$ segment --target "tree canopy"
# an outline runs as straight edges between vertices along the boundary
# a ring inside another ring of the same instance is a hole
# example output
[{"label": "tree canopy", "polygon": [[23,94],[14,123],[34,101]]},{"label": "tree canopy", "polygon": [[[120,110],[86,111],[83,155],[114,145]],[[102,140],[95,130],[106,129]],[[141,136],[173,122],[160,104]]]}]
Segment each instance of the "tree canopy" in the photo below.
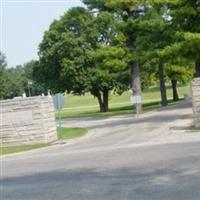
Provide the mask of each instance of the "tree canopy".
[{"label": "tree canopy", "polygon": [[108,111],[108,99],[109,91],[113,90],[120,94],[128,88],[128,81],[126,68],[127,64],[127,56],[125,44],[125,38],[123,34],[117,30],[117,25],[112,15],[107,12],[103,12],[97,15],[92,14],[86,9],[78,7],[71,9],[62,16],[60,20],[54,21],[51,25],[49,30],[45,34],[43,40],[40,45],[40,49],[39,53],[40,57],[40,65],[35,71],[38,75],[38,81],[43,82],[54,92],[66,91],[81,95],[88,91],[98,99],[101,111]]},{"label": "tree canopy", "polygon": [[[38,61],[31,60],[31,61],[26,63],[23,65],[18,65],[14,67],[7,68],[6,59],[6,58],[2,53],[2,56],[0,60],[0,86],[1,84],[0,91],[0,99],[10,99],[18,96],[22,96],[25,92],[27,96],[31,95],[32,96],[41,95],[42,93],[46,93],[47,90],[42,85],[37,82],[34,81],[34,77],[33,72],[34,68],[38,65]],[[28,86],[28,82],[32,82],[32,84]]]},{"label": "tree canopy", "polygon": [[[141,95],[141,88],[147,87],[151,82],[152,76],[159,73],[160,86],[162,101],[162,105],[167,105],[167,100],[165,83],[167,74],[168,78],[171,79],[173,88],[176,89],[174,82],[181,81],[187,77],[192,77],[186,75],[188,67],[178,62],[173,62],[174,56],[181,59],[185,58],[196,63],[196,72],[198,72],[199,49],[193,47],[198,46],[199,40],[199,5],[197,1],[193,1],[179,0],[175,1],[169,0],[164,2],[160,0],[147,0],[143,1],[135,0],[82,0],[89,8],[76,7],[69,10],[58,20],[54,21],[45,33],[39,49],[40,62],[34,70],[38,81],[45,84],[45,87],[50,89],[54,92],[66,91],[81,95],[88,92],[97,97],[102,111],[108,111],[108,96],[110,89],[120,94],[131,86],[134,95]],[[145,76],[149,76],[148,81],[143,81]],[[137,112],[141,112],[141,107],[137,107]]]}]

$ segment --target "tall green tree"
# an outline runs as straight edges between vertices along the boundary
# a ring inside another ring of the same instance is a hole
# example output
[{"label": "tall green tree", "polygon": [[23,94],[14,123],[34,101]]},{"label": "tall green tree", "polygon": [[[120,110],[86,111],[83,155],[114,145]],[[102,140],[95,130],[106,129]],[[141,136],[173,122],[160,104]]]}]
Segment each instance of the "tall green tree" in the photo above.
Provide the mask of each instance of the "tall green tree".
[{"label": "tall green tree", "polygon": [[7,88],[9,81],[8,74],[6,72],[6,68],[7,64],[5,55],[0,51],[0,99],[4,99],[6,97],[7,93],[8,93]]},{"label": "tall green tree", "polygon": [[0,54],[0,86],[1,84],[0,91],[0,99],[5,99],[12,98],[17,96],[21,96],[24,91],[23,83],[24,79],[24,75],[23,68],[22,66],[17,66],[14,68],[6,68],[7,64],[6,62],[6,58],[1,52]]},{"label": "tall green tree", "polygon": [[[126,1],[118,0],[83,0],[83,1],[88,7],[90,9],[101,11],[106,10],[112,12],[115,17],[121,22],[121,26],[120,28],[126,37],[126,46],[128,50],[129,56],[129,64],[131,75],[131,81],[132,91],[134,96],[141,96],[141,88],[140,69],[141,71],[140,62],[140,54],[137,50],[136,42],[140,31],[138,28],[140,26],[135,26],[136,23],[140,23],[144,18],[145,17],[147,12],[148,12],[149,7],[144,4],[145,3],[138,0],[124,0]],[[141,104],[137,104],[136,109],[136,113],[141,113],[142,109],[142,108]]]},{"label": "tall green tree", "polygon": [[[35,81],[34,80],[33,72],[33,68],[37,66],[38,65],[38,61],[33,60],[23,65],[19,65],[14,67],[6,68],[6,64],[5,57],[4,55],[4,61],[1,61],[0,78],[0,86],[1,84],[0,91],[0,99],[11,99],[18,96],[22,96],[23,93],[26,93],[26,96],[29,96],[29,91],[31,95],[31,96],[35,96],[40,95],[46,91],[43,86]],[[32,84],[28,86],[28,82],[32,82]]]},{"label": "tall green tree", "polygon": [[171,17],[171,21],[174,29],[176,31],[174,43],[170,45],[164,49],[163,54],[170,54],[174,56],[174,57],[178,56],[182,56],[183,58],[187,58],[190,60],[195,63],[195,76],[198,77],[200,76],[200,27],[199,23],[200,19],[200,4],[199,0],[177,0],[175,1],[168,1],[168,3],[169,13]]},{"label": "tall green tree", "polygon": [[34,74],[34,69],[39,67],[39,61],[35,60],[31,60],[23,65],[24,74],[23,75],[24,79],[23,84],[24,91],[25,91],[27,96],[31,95],[32,96],[37,96],[43,94],[47,94],[47,89],[45,89],[44,85],[40,83],[37,82],[37,79]]},{"label": "tall green tree", "polygon": [[[148,12],[145,13],[145,15],[142,20],[138,21],[135,22],[134,25],[137,29],[138,26],[139,33],[136,40],[136,51],[141,53],[140,54],[140,60],[144,62],[149,62],[153,64],[154,70],[151,66],[149,69],[153,71],[156,69],[158,73],[157,72],[160,84],[161,102],[162,106],[166,106],[167,104],[167,95],[165,83],[165,79],[164,72],[165,64],[169,58],[160,53],[163,49],[171,43],[173,37],[173,32],[170,27],[171,23],[168,19],[167,14],[167,10],[165,4],[161,4],[155,5],[150,3],[145,5],[148,7]],[[146,1],[147,3],[151,1]]]},{"label": "tall green tree", "polygon": [[2,70],[6,68],[7,64],[5,55],[0,51],[0,70]]},{"label": "tall green tree", "polygon": [[190,63],[187,59],[189,59],[196,62],[196,76],[198,73],[198,65],[199,49],[195,47],[195,45],[199,46],[198,34],[199,30],[199,10],[194,10],[198,8],[197,1],[186,1],[182,0],[174,1],[156,1],[152,1],[150,15],[148,20],[144,22],[146,28],[141,35],[140,39],[137,45],[144,49],[148,52],[150,49],[150,57],[159,59],[159,74],[161,94],[162,101],[162,105],[167,105],[167,100],[165,82],[166,79],[165,72],[167,72],[167,75],[171,82],[173,91],[173,99],[178,100],[177,82],[185,83],[187,81],[191,80],[191,73],[193,72],[193,68]]},{"label": "tall green tree", "polygon": [[195,63],[195,70],[196,68],[195,76],[200,76],[200,4],[199,0],[179,0],[178,4],[177,2],[177,7],[175,7],[175,10],[172,10],[172,15],[174,19],[175,24],[179,24],[177,25],[180,26],[181,31],[183,31],[183,43],[185,51],[182,52],[184,57],[184,54],[187,54],[187,57],[192,59]]},{"label": "tall green tree", "polygon": [[125,37],[117,31],[115,21],[112,15],[106,12],[94,15],[84,8],[77,7],[70,10],[62,16],[60,20],[54,21],[47,32],[44,34],[44,38],[40,45],[40,49],[39,53],[40,57],[40,63],[38,67],[34,69],[34,72],[38,78],[38,81],[45,83],[46,87],[52,90],[52,92],[65,92],[65,91],[80,95],[89,92],[97,98],[100,106],[100,111],[104,112],[108,111],[109,91],[113,90],[119,93],[121,93],[128,88],[128,75],[126,71],[127,61],[125,42]]},{"label": "tall green tree", "polygon": [[182,60],[182,59],[177,62],[177,59],[172,60],[166,64],[166,70],[165,68],[166,75],[168,79],[171,83],[172,88],[173,100],[174,101],[178,101],[179,99],[178,91],[177,86],[178,83],[185,84],[192,80],[193,76],[195,70],[191,63],[186,60]]},{"label": "tall green tree", "polygon": [[18,66],[10,68],[7,69],[6,72],[9,78],[7,90],[7,94],[6,98],[11,98],[19,96],[23,96],[22,95],[24,92],[25,77],[24,73],[24,69],[22,65],[18,65]]}]

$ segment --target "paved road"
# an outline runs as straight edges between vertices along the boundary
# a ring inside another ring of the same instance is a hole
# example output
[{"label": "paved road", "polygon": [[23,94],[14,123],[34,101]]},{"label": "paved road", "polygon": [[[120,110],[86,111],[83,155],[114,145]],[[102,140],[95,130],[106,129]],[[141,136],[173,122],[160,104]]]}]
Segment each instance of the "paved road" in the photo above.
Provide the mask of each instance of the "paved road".
[{"label": "paved road", "polygon": [[87,136],[79,140],[70,142],[64,145],[59,145],[55,147],[13,156],[6,157],[2,159],[1,194],[1,200],[71,200],[118,200],[185,200],[200,200],[200,134],[197,132],[184,131],[191,125],[191,107],[187,105],[176,108],[148,113],[139,118],[127,117],[118,117],[103,119],[83,119],[78,122],[75,120],[66,121],[65,125],[88,127],[91,129]]}]

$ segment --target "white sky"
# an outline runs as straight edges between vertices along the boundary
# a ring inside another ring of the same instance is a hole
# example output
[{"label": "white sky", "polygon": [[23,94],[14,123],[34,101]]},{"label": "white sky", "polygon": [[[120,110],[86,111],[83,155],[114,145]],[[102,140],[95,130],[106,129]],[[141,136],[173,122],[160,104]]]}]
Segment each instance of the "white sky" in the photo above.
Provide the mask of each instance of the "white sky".
[{"label": "white sky", "polygon": [[0,0],[1,2],[1,21],[0,19],[1,25],[1,38],[0,49],[5,54],[7,58],[8,66],[10,67],[30,61],[32,59],[37,59],[38,46],[42,39],[44,31],[48,29],[49,26],[54,19],[58,19],[68,9],[74,6],[82,6],[81,0],[61,0],[63,1],[55,0]]}]

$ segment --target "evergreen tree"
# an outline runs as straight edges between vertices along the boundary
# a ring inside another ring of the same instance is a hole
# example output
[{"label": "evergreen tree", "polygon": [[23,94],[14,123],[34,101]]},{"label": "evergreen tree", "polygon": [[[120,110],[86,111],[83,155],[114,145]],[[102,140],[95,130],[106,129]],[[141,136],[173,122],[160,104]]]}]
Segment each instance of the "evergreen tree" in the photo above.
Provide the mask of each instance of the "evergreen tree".
[{"label": "evergreen tree", "polygon": [[[90,9],[99,11],[106,10],[112,12],[117,19],[121,22],[121,26],[120,29],[124,34],[126,37],[126,46],[128,50],[129,56],[129,64],[131,75],[131,84],[134,97],[135,96],[141,96],[141,88],[140,69],[141,71],[140,62],[140,54],[137,50],[136,42],[140,31],[138,28],[140,26],[135,26],[135,24],[137,24],[144,19],[145,16],[148,11],[149,7],[141,3],[141,1],[137,0],[128,0],[124,1],[120,0],[83,0],[83,1]],[[142,108],[141,104],[137,104],[136,106],[136,110],[137,114],[142,112]]]}]

